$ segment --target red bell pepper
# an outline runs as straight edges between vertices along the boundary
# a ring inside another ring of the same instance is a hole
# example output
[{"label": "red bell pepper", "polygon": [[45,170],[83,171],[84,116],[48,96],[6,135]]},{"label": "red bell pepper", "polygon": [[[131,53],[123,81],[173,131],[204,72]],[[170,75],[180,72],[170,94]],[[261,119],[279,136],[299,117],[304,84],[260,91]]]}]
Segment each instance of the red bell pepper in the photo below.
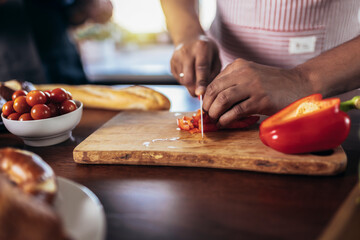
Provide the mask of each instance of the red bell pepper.
[{"label": "red bell pepper", "polygon": [[[180,129],[188,131],[191,133],[200,133],[202,128],[201,123],[201,112],[202,111],[198,110],[196,115],[192,116],[192,118],[185,116],[184,115],[181,119],[177,119],[177,124]],[[244,118],[237,121],[233,122],[227,126],[226,127],[225,129],[235,129],[244,128],[250,126],[254,124],[259,120],[259,116],[250,116],[245,118]],[[216,126],[216,123],[212,121],[208,115],[204,112],[203,114],[204,132],[212,132],[221,130]]]},{"label": "red bell pepper", "polygon": [[186,116],[182,116],[184,117],[180,119],[177,119],[177,123],[179,127],[180,128],[184,130],[187,130],[188,131],[194,128],[194,127],[192,119]]},{"label": "red bell pepper", "polygon": [[322,99],[322,94],[314,94],[296,101],[277,113],[263,121],[260,126],[260,138],[264,144],[278,151],[290,154],[314,152],[332,149],[340,145],[345,140],[349,133],[350,127],[350,119],[348,115],[339,109],[340,105],[340,99],[336,98]]}]

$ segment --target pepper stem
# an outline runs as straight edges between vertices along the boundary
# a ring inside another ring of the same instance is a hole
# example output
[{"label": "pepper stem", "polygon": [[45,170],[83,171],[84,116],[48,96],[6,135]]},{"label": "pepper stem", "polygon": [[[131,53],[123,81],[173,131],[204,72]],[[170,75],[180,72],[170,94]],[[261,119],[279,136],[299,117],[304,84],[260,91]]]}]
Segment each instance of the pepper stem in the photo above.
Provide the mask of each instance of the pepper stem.
[{"label": "pepper stem", "polygon": [[346,112],[352,109],[360,109],[360,96],[356,96],[354,97],[350,100],[343,102],[340,103],[340,109],[345,112]]}]

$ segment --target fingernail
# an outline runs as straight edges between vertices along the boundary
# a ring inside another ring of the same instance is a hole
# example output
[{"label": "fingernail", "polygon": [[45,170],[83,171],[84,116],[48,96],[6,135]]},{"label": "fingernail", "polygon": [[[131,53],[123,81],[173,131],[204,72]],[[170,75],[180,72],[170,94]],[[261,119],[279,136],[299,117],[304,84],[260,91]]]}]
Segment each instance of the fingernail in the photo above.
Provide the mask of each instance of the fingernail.
[{"label": "fingernail", "polygon": [[203,95],[205,91],[205,88],[203,87],[199,87],[195,90],[195,94],[198,96]]}]

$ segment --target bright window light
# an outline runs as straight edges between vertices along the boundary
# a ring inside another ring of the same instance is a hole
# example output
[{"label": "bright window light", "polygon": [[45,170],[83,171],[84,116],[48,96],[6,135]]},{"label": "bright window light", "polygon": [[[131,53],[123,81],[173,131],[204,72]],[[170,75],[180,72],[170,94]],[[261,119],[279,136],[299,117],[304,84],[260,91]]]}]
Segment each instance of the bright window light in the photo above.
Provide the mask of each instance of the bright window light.
[{"label": "bright window light", "polygon": [[[162,10],[161,5],[159,0],[112,0],[114,8],[113,17],[114,21],[122,27],[129,31],[133,33],[158,33],[166,31],[166,25],[164,15]],[[216,9],[216,0],[200,0],[200,20],[205,30],[209,28],[213,19],[215,15]]]},{"label": "bright window light", "polygon": [[113,0],[112,2],[114,7],[113,16],[114,21],[122,27],[129,31],[133,33],[155,33],[162,32],[166,31],[166,27],[165,20],[161,6],[159,0]]}]

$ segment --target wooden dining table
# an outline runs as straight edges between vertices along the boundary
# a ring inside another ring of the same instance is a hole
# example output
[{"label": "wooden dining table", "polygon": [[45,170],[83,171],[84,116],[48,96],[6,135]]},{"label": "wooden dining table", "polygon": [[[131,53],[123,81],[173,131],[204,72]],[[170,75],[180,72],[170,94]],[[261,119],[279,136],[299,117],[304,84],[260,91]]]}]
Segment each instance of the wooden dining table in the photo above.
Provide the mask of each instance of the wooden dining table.
[{"label": "wooden dining table", "polygon": [[[106,219],[106,239],[313,239],[333,237],[335,239],[360,239],[360,217],[353,216],[355,212],[360,213],[358,204],[353,202],[359,197],[358,193],[360,148],[351,145],[356,139],[346,139],[349,146],[343,145],[348,161],[345,172],[332,176],[315,176],[276,174],[235,170],[207,168],[151,166],[76,164],[73,159],[73,149],[87,137],[120,112],[116,111],[85,108],[80,122],[72,133],[72,137],[63,143],[46,147],[31,147],[24,144],[21,139],[5,131],[0,133],[0,147],[8,146],[28,150],[40,155],[53,169],[57,175],[72,180],[89,188],[99,199],[104,208]],[[149,86],[167,95],[172,103],[171,111],[194,111],[199,108],[198,100],[191,97],[183,86],[172,85],[155,85]],[[161,132],[161,121],[158,127]],[[349,137],[359,136],[354,134]]]}]

